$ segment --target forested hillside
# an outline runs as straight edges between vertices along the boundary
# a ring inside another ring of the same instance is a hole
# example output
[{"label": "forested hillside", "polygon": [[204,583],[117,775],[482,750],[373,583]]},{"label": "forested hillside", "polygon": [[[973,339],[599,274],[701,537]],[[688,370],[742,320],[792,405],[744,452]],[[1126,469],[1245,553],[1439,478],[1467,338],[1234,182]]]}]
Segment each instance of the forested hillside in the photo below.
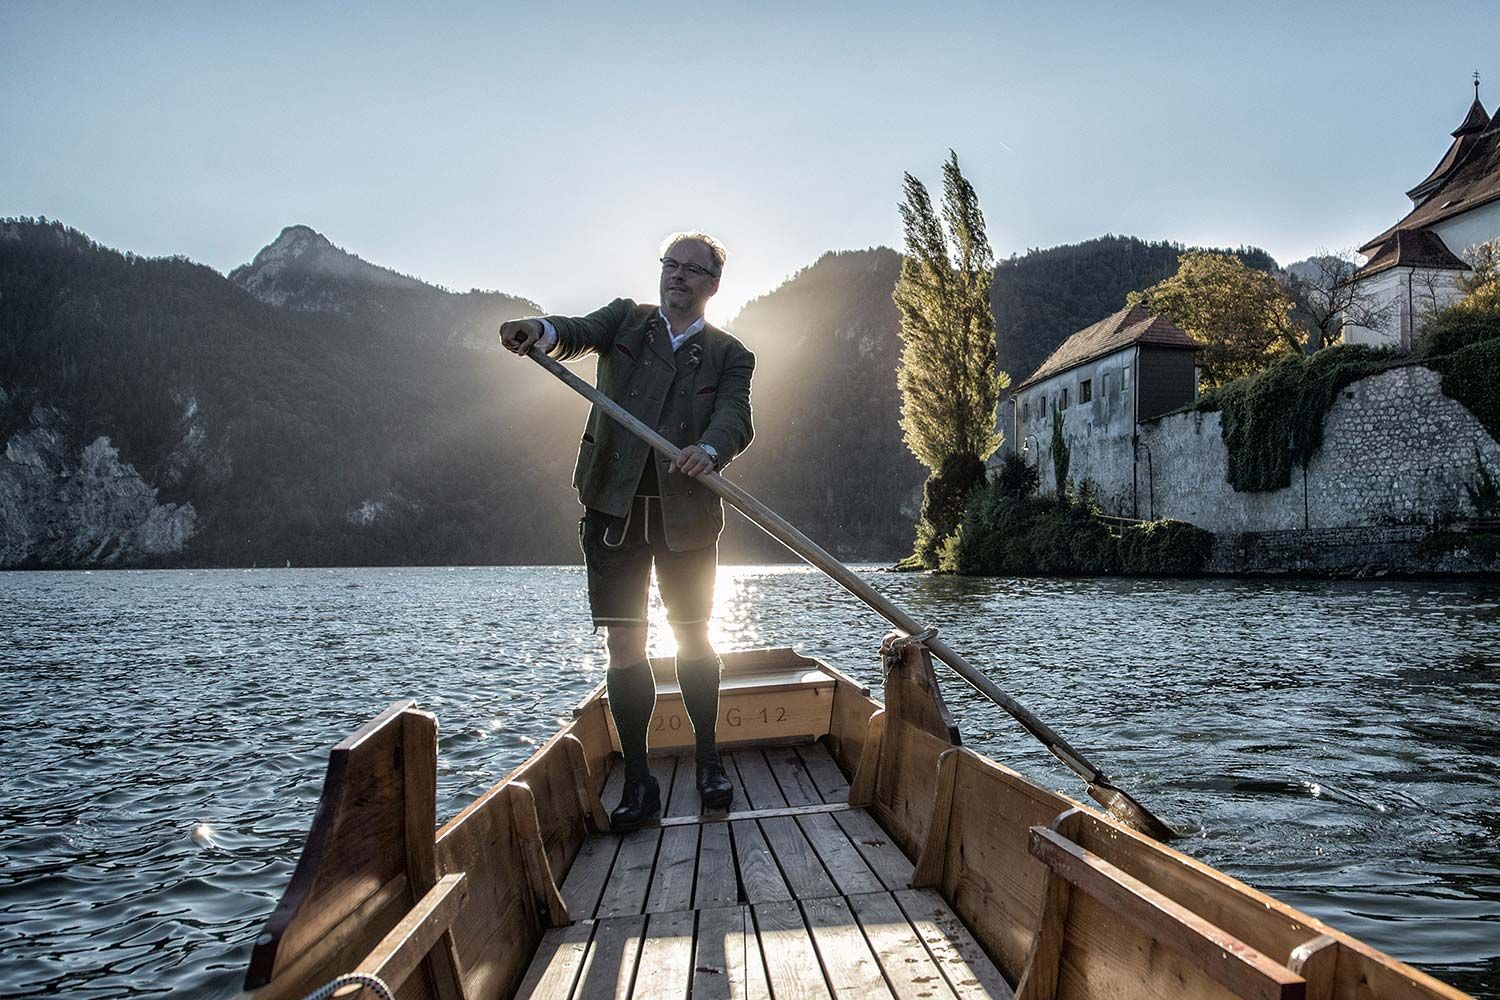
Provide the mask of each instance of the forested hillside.
[{"label": "forested hillside", "polygon": [[[888,558],[909,553],[925,472],[902,443],[895,372],[900,359],[899,317],[890,295],[900,271],[900,255],[888,248],[828,253],[774,291],[749,303],[730,326],[759,354],[754,394],[758,442],[734,468],[734,475],[831,550],[848,557]],[[996,318],[999,366],[1019,384],[1068,336],[1119,309],[1129,292],[1147,287],[1175,273],[1182,245],[1106,235],[1083,243],[1037,250],[999,262],[990,295]],[[752,531],[731,538],[751,554],[778,554],[777,544]],[[1276,263],[1261,250],[1235,251],[1251,266],[1271,270]]]},{"label": "forested hillside", "polygon": [[[771,293],[748,303],[730,327],[758,355],[753,395],[757,440],[731,471],[733,476],[835,554],[850,558],[887,559],[909,550],[924,472],[902,443],[895,373],[900,355],[897,312],[890,296],[900,269],[900,255],[887,248],[826,254]],[[730,538],[747,553],[779,558],[780,545],[752,528]]]},{"label": "forested hillside", "polygon": [[[230,277],[182,258],[147,259],[105,248],[56,222],[0,221],[0,529],[0,566],[87,565],[445,564],[577,561],[577,504],[569,484],[585,405],[534,367],[497,349],[493,333],[503,319],[541,311],[526,299],[494,292],[453,293],[357,258],[306,227],[290,227]],[[898,316],[890,297],[901,265],[896,251],[879,249],[829,253],[744,309],[729,326],[758,356],[753,396],[757,438],[730,475],[841,557],[885,560],[909,553],[924,471],[904,447],[898,425]],[[1068,334],[1119,308],[1126,293],[1173,273],[1179,246],[1105,237],[1002,261],[993,288],[1001,366],[1020,381]],[[786,558],[778,545],[732,514],[722,554],[730,562]],[[1256,251],[1251,265],[1275,266]]]},{"label": "forested hillside", "polygon": [[[60,225],[7,222],[0,234],[0,387],[6,394],[0,440],[34,429],[39,419],[60,430],[60,445],[27,464],[9,463],[5,532],[22,566],[68,563],[54,524],[18,494],[79,478],[80,450],[104,436],[163,503],[193,505],[197,528],[180,560],[199,565],[453,563],[557,560],[571,541],[572,513],[549,502],[528,526],[526,516],[566,478],[576,432],[531,404],[543,387],[512,358],[468,348],[454,331],[495,327],[503,319],[536,311],[525,301],[492,293],[457,297],[422,285],[417,294],[448,299],[437,326],[390,314],[389,322],[358,321],[341,312],[298,311],[264,304],[209,268],[181,259],[146,259],[109,250]],[[568,407],[548,401],[551,414],[563,415]],[[29,520],[29,542],[14,535]]]},{"label": "forested hillside", "polygon": [[[1132,237],[1108,235],[1084,242],[1031,251],[998,263],[990,297],[998,326],[997,347],[1000,368],[1011,375],[1013,386],[1025,381],[1066,337],[1122,308],[1128,293],[1143,289],[1175,274],[1184,245],[1168,242],[1148,242]],[[1244,248],[1232,252],[1253,269],[1273,271],[1277,264],[1264,250]]]}]

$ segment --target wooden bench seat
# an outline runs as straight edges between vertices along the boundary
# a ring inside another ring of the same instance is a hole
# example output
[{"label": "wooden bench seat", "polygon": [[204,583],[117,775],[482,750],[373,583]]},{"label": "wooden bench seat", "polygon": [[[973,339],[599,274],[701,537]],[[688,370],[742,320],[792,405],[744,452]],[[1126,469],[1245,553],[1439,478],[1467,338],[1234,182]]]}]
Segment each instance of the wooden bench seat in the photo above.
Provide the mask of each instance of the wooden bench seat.
[{"label": "wooden bench seat", "polygon": [[[810,658],[800,656],[791,649],[768,649],[724,654],[719,700],[720,715],[717,734],[721,747],[809,742],[829,732],[836,677]],[[652,751],[680,751],[693,746],[694,738],[691,722],[684,707],[672,657],[650,660],[656,687],[656,706],[648,729]],[[613,750],[618,753],[621,748],[611,713],[604,713]],[[607,690],[602,701],[608,705]]]}]

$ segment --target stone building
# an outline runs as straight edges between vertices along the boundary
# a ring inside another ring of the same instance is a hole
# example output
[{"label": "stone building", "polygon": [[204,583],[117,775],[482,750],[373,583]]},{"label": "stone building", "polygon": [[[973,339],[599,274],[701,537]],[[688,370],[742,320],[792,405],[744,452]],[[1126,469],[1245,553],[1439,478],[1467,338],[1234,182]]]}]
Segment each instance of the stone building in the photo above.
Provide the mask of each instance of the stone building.
[{"label": "stone building", "polygon": [[[1138,305],[1128,307],[1071,335],[1012,394],[1012,443],[1038,468],[1045,489],[1053,482],[1051,454],[1053,409],[1062,415],[1064,438],[1073,452],[1106,448],[1129,456],[1135,448],[1136,425],[1183,406],[1197,397],[1197,369],[1194,355],[1202,346],[1165,317],[1154,316]],[[1075,479],[1085,478],[1087,471],[1074,466]]]},{"label": "stone building", "polygon": [[1500,113],[1492,119],[1480,103],[1476,80],[1475,97],[1446,154],[1427,177],[1407,192],[1413,207],[1403,219],[1359,248],[1366,261],[1351,277],[1367,302],[1382,316],[1373,328],[1348,322],[1343,325],[1344,342],[1409,348],[1424,318],[1460,297],[1457,280],[1468,268],[1460,256],[1473,245],[1500,237]]}]

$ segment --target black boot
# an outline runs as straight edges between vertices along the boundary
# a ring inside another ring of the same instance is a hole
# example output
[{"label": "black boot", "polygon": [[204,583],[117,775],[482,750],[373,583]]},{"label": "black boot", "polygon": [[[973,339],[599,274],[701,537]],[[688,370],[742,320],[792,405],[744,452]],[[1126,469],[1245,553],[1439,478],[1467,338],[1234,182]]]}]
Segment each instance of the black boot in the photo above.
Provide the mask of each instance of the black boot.
[{"label": "black boot", "polygon": [[620,804],[614,809],[610,816],[611,831],[618,833],[630,832],[661,816],[661,802],[658,782],[653,776],[641,780],[626,778]]},{"label": "black boot", "polygon": [[717,751],[711,751],[697,756],[697,784],[703,809],[709,811],[723,811],[728,810],[732,801],[734,788],[725,771]]}]

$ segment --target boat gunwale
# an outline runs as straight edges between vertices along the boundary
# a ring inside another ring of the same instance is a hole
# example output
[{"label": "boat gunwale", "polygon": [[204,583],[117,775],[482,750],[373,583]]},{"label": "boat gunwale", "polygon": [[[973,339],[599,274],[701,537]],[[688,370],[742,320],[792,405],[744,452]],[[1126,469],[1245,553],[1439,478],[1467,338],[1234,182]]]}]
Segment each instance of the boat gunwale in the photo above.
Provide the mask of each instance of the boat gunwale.
[{"label": "boat gunwale", "polygon": [[[1024,796],[1043,812],[1063,803],[1082,814],[1073,842],[1259,951],[1244,935],[1263,944],[1277,942],[1266,954],[1280,965],[1292,969],[1298,955],[1323,937],[1334,943],[1324,982],[1341,996],[1343,982],[1360,983],[1374,996],[1464,999],[1465,993],[1243,881],[1181,851],[1126,826],[1088,804],[1052,790],[995,758],[966,746],[949,746],[958,750],[955,781],[980,779],[988,787],[983,798],[1002,801],[1010,795]],[[584,753],[599,752],[599,733],[608,731],[607,720],[589,713],[607,713],[602,681],[578,705],[573,715],[523,761],[437,828],[433,837],[441,859],[441,846],[515,784],[526,782],[528,772],[542,766],[555,767],[548,755],[567,750],[558,746],[584,729],[592,745]],[[885,708],[863,685],[819,659],[804,656],[791,647],[770,647],[752,652],[763,655],[780,652],[794,658],[792,665],[813,666],[835,685],[835,705],[825,735],[832,758],[853,782],[858,775],[850,761],[868,758],[858,722]],[[972,901],[962,905],[957,895],[962,866],[943,861],[935,888],[972,930],[999,966],[1019,978],[1026,971],[994,950],[994,935],[1002,924],[1037,933],[1036,921],[1023,912],[1000,913],[1010,907],[1001,900],[989,901],[976,912]],[[545,840],[554,842],[565,860],[556,873],[560,883],[576,860],[590,828],[585,811],[575,801],[572,812],[553,810],[540,832]],[[326,828],[314,851],[319,816],[315,814],[313,828],[282,899],[262,933],[271,932],[275,918],[283,913],[282,930],[304,900],[290,898],[305,868],[312,879],[330,848]],[[889,803],[875,802],[868,812],[902,851],[912,857],[912,843],[934,835],[910,820],[921,809],[922,775],[915,772],[902,780],[916,783],[920,793],[910,798],[904,831],[892,826]],[[337,744],[334,751],[354,748],[394,714],[416,707],[413,701],[397,702]],[[919,758],[935,751],[944,739],[920,727],[915,718],[896,720],[923,749]],[[942,852],[961,855],[965,829],[944,817]],[[513,944],[527,951],[520,966],[524,970],[541,942],[530,940],[536,926],[534,915],[523,922],[525,929]],[[745,688],[746,693],[769,694],[786,689],[824,687],[822,679],[806,679],[798,683]],[[478,981],[513,991],[521,979],[492,979],[487,972]],[[802,738],[783,742],[765,739],[744,741],[746,748],[808,742]],[[595,766],[588,773],[596,792],[602,792],[607,777]],[[987,835],[1003,851],[1015,852],[997,829]],[[577,822],[564,829],[556,824],[564,812]],[[344,754],[331,754],[329,774]],[[839,705],[839,693],[859,696]],[[932,816],[919,818],[930,824],[937,821],[935,808]],[[984,921],[986,907],[994,913],[994,921]],[[1297,943],[1284,950],[1281,945],[1295,936]],[[1041,861],[1026,854],[1028,862],[1046,867]],[[605,743],[603,760],[614,753]],[[924,656],[918,649],[902,657]],[[561,770],[544,780],[560,780]],[[960,802],[954,812],[973,807]],[[888,729],[882,742],[896,738]],[[892,752],[893,743],[875,756]],[[752,814],[725,818],[754,819]]]}]

